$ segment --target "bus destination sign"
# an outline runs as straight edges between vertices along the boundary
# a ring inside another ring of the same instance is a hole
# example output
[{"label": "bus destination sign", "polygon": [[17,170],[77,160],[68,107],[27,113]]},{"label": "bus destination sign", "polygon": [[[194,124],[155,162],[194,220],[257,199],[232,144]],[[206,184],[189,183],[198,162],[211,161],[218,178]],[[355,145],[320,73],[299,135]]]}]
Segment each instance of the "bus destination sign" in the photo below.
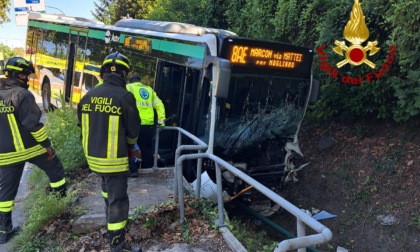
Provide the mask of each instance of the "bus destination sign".
[{"label": "bus destination sign", "polygon": [[292,78],[310,78],[311,74],[311,67],[313,59],[313,49],[302,47],[285,43],[269,41],[263,41],[255,39],[232,37],[227,37],[223,39],[221,46],[220,56],[230,61],[232,66],[232,71],[235,73],[248,74],[274,74],[277,76],[284,76]]},{"label": "bus destination sign", "polygon": [[286,69],[292,69],[296,68],[298,64],[302,62],[304,55],[301,53],[290,51],[284,51],[276,50],[268,48],[256,47],[249,45],[231,45],[228,54],[228,58],[232,64],[241,64],[250,66],[253,65],[257,67],[279,68]]},{"label": "bus destination sign", "polygon": [[124,46],[129,47],[134,49],[143,51],[149,53],[152,51],[152,40],[150,39],[141,38],[133,37],[126,36],[124,40]]}]

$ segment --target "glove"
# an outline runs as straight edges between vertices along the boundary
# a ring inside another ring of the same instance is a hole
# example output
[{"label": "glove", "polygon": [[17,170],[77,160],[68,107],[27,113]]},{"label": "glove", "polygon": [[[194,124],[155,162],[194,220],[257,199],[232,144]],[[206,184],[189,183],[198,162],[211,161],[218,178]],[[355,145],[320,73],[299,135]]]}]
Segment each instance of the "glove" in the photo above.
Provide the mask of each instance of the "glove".
[{"label": "glove", "polygon": [[133,159],[134,157],[134,150],[131,148],[129,148],[128,151],[128,159],[129,161]]},{"label": "glove", "polygon": [[134,151],[131,147],[128,151],[128,156],[129,160],[133,160],[135,156],[137,159],[141,159],[141,151],[139,150]]},{"label": "glove", "polygon": [[52,147],[48,147],[46,148],[45,148],[47,152],[48,158],[46,159],[51,160],[55,157],[55,152],[53,148]]},{"label": "glove", "polygon": [[164,127],[165,125],[165,121],[163,120],[158,120],[158,123],[160,127]]},{"label": "glove", "polygon": [[141,152],[139,148],[138,150],[134,151],[133,154],[137,159],[141,160]]}]

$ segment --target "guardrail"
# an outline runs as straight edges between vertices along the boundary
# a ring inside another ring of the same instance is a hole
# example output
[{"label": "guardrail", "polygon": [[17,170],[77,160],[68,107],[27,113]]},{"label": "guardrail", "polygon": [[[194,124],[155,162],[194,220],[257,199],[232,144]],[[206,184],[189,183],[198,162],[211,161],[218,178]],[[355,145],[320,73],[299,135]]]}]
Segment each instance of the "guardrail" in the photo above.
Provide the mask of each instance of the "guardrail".
[{"label": "guardrail", "polygon": [[[197,174],[201,174],[202,170],[202,162],[203,158],[209,159],[215,162],[216,170],[217,197],[218,209],[218,227],[226,227],[224,220],[223,209],[224,205],[222,195],[222,183],[221,166],[237,176],[244,181],[266,196],[281,207],[296,217],[297,233],[297,237],[281,241],[273,251],[280,252],[298,249],[299,252],[305,252],[307,247],[314,246],[329,242],[332,238],[332,231],[322,224],[308,215],[285,199],[254,179],[235,167],[213,154],[200,152],[207,149],[207,144],[192,134],[178,127],[166,127],[158,130],[156,135],[155,156],[155,162],[154,169],[157,169],[157,155],[159,135],[159,130],[178,130],[178,142],[175,159],[175,191],[174,195],[178,195],[178,199],[180,211],[180,223],[184,221],[185,214],[184,197],[182,168],[184,160],[190,160],[197,159]],[[181,145],[182,141],[182,133],[198,144],[196,145]],[[200,197],[201,176],[197,176],[197,190],[194,196]],[[306,225],[318,233],[311,235],[306,235]],[[180,155],[183,150],[197,150],[198,153]]]}]

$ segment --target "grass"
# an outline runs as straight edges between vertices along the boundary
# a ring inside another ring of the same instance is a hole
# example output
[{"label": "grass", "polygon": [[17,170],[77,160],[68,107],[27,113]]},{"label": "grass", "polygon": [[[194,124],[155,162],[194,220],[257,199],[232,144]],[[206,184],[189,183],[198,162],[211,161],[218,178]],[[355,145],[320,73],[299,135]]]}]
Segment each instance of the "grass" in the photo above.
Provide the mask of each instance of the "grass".
[{"label": "grass", "polygon": [[350,165],[348,164],[343,164],[343,165],[339,167],[340,168],[336,170],[332,170],[330,173],[338,177],[339,178],[349,186],[354,186],[355,182],[354,181],[353,175],[350,173],[349,169]]},{"label": "grass", "polygon": [[372,197],[372,195],[378,191],[378,189],[373,178],[367,175],[362,185],[362,188],[356,193],[352,199],[353,202],[359,200],[366,202]]},{"label": "grass", "polygon": [[[34,238],[39,231],[53,218],[63,213],[68,211],[74,197],[74,193],[69,193],[67,197],[62,198],[56,193],[51,193],[47,194],[41,188],[31,192],[28,198],[37,199],[35,200],[29,200],[25,202],[25,208],[28,209],[27,214],[28,218],[23,225],[22,229],[16,237],[15,236],[10,245],[13,249],[13,251],[39,251],[35,249],[40,246],[45,248],[47,246],[42,241]],[[30,208],[27,204],[33,204]]]},{"label": "grass", "polygon": [[71,107],[62,107],[64,108],[49,113],[45,126],[49,137],[58,156],[62,162],[66,171],[71,171],[87,163],[86,161],[81,143],[80,134],[80,129],[77,125],[78,121],[76,111]]},{"label": "grass", "polygon": [[[255,251],[268,252],[274,251],[274,248],[278,245],[279,241],[275,241],[269,238],[269,237],[265,231],[261,231],[256,229],[254,224],[247,222],[245,223],[238,219],[234,218],[229,222],[228,228],[232,233],[241,243],[248,251]],[[246,232],[243,231],[246,230]]]},{"label": "grass", "polygon": [[411,226],[418,227],[416,228],[420,229],[420,212],[415,214],[413,214],[415,213],[411,214],[411,220],[409,225]]}]

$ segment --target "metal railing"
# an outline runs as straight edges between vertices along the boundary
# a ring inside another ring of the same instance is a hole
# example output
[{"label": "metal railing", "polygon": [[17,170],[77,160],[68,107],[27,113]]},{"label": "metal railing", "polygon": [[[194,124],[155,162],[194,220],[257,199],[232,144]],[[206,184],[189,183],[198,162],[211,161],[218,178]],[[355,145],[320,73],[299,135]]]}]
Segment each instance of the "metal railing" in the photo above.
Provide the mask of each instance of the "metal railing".
[{"label": "metal railing", "polygon": [[[215,162],[216,170],[217,197],[218,213],[218,227],[225,227],[223,209],[224,205],[223,200],[221,166],[244,181],[266,196],[281,207],[296,217],[297,237],[281,241],[273,251],[280,252],[298,249],[299,252],[305,252],[307,247],[328,243],[332,238],[332,231],[322,224],[282,197],[229,163],[213,154],[201,152],[207,148],[207,144],[192,134],[178,127],[166,127],[158,130],[156,135],[155,156],[155,162],[154,169],[157,169],[157,155],[159,136],[159,130],[178,130],[178,142],[175,159],[175,181],[174,196],[178,195],[178,199],[180,211],[180,223],[184,221],[185,214],[183,182],[183,161],[197,159],[197,174],[202,174],[202,162],[203,158],[209,159]],[[181,145],[182,141],[182,133],[198,144],[195,145]],[[198,199],[201,194],[201,176],[197,176],[197,188],[195,195]],[[306,225],[318,233],[311,235],[306,235]],[[181,155],[181,152],[186,150],[197,150],[198,153],[187,154]]]},{"label": "metal railing", "polygon": [[[177,127],[169,126],[165,126],[164,128],[158,127],[156,133],[155,139],[154,162],[153,169],[155,172],[158,168],[157,163],[158,152],[159,146],[159,136],[160,131],[165,130],[172,130],[178,131],[177,146],[175,157],[176,161],[180,156],[182,151],[196,151],[200,152],[207,149],[208,145],[200,139],[189,132],[181,128]],[[178,194],[179,182],[182,189],[183,182],[182,177],[180,182],[175,176],[174,185],[174,196]],[[185,135],[196,143],[195,145],[181,145],[183,135]],[[201,172],[196,174],[201,174],[202,168],[202,160],[201,158],[197,160],[197,171]],[[200,193],[199,189],[197,194],[196,192],[196,197],[200,197]],[[176,177],[177,169],[175,165],[175,169],[174,173]],[[199,181],[199,185],[201,185],[201,177]],[[181,176],[182,174],[182,168],[181,170]]]}]

